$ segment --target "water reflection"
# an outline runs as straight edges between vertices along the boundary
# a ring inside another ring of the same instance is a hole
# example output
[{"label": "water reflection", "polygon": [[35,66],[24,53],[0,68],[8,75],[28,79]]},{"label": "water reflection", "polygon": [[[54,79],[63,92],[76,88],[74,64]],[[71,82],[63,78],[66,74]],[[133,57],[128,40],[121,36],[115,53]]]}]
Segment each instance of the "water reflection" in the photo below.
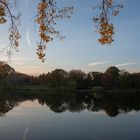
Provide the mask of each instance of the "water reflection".
[{"label": "water reflection", "polygon": [[66,110],[72,112],[81,112],[82,110],[86,110],[92,112],[98,112],[102,110],[104,110],[108,116],[113,117],[123,113],[127,113],[133,110],[135,111],[139,111],[140,109],[140,95],[135,93],[130,95],[126,93],[122,94],[106,94],[101,98],[96,98],[87,93],[54,93],[56,94],[39,93],[0,93],[0,116],[2,117],[6,115],[6,113],[7,113],[15,107],[16,107],[21,103],[28,100],[32,101],[37,100],[38,100],[39,104],[43,105],[47,105],[48,108],[52,111],[56,113],[60,113],[66,111]]}]

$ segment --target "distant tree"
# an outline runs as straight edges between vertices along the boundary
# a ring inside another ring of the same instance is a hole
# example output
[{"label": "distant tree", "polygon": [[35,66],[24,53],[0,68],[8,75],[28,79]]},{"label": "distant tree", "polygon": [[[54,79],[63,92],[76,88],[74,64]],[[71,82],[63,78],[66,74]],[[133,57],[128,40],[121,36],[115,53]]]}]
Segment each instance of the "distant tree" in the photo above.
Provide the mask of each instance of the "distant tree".
[{"label": "distant tree", "polygon": [[98,72],[89,72],[87,76],[87,80],[89,77],[91,81],[91,86],[94,87],[92,86],[97,86],[102,84],[101,81],[102,73]]},{"label": "distant tree", "polygon": [[102,77],[102,84],[105,86],[103,87],[110,88],[117,88],[119,84],[119,74],[120,70],[118,68],[111,66],[113,67],[109,67],[105,72]]},{"label": "distant tree", "polygon": [[37,80],[39,85],[47,85],[47,75],[43,73],[44,74],[40,74],[37,78],[39,80]]},{"label": "distant tree", "polygon": [[7,76],[14,72],[16,71],[10,66],[6,63],[1,61],[0,62],[0,81],[1,81]]},{"label": "distant tree", "polygon": [[80,70],[71,70],[68,75],[69,79],[70,80],[75,81],[76,85],[76,88],[80,89],[84,89],[85,87],[86,78],[86,74]]},{"label": "distant tree", "polygon": [[130,74],[131,86],[131,88],[135,88],[140,89],[140,73],[132,73],[134,74]]},{"label": "distant tree", "polygon": [[119,79],[120,83],[120,87],[123,88],[140,88],[140,73],[135,73],[131,74],[127,72],[123,72],[125,73],[121,73]]},{"label": "distant tree", "polygon": [[125,73],[121,73],[119,79],[120,83],[120,87],[123,88],[127,88],[131,87],[130,74],[127,72],[123,72]]},{"label": "distant tree", "polygon": [[119,76],[119,74],[120,70],[116,67],[112,66],[108,68],[105,72],[107,74],[113,74],[115,76]]},{"label": "distant tree", "polygon": [[29,80],[31,85],[39,85],[40,84],[38,78],[38,76],[30,76],[30,80]]},{"label": "distant tree", "polygon": [[30,85],[31,84],[31,80],[32,76],[29,76],[25,74],[21,73],[19,73],[14,71],[6,75],[5,76],[1,81],[1,84],[2,88],[6,88],[6,89],[10,88],[11,89],[15,89],[22,85]]},{"label": "distant tree", "polygon": [[66,86],[67,84],[67,80],[68,76],[67,72],[61,69],[57,69],[53,71],[48,75],[47,74],[48,83],[51,87]]}]

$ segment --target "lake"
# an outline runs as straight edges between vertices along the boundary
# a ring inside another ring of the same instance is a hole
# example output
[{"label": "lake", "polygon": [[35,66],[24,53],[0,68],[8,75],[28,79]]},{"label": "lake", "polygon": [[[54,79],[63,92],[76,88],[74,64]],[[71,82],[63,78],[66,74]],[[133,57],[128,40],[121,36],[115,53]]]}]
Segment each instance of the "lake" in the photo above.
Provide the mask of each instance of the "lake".
[{"label": "lake", "polygon": [[14,92],[10,93],[0,93],[0,140],[140,140],[140,94],[129,94],[125,93],[120,95],[121,94],[106,94],[102,97],[97,98],[85,93],[56,93],[52,94],[42,93],[23,93]]}]

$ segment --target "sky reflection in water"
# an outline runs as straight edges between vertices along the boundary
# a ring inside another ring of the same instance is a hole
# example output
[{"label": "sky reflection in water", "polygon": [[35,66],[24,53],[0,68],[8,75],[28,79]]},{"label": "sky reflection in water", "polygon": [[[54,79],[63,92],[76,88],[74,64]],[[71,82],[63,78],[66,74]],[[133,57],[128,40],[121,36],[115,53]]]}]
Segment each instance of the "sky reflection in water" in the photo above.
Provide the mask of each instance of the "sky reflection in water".
[{"label": "sky reflection in water", "polygon": [[96,140],[140,140],[140,119],[139,121],[140,115],[139,111],[140,109],[140,96],[119,96],[109,96],[98,99],[92,97],[88,97],[84,95],[76,95],[78,94],[68,96],[64,95],[59,96],[57,95],[33,94],[22,94],[18,95],[14,94],[0,94],[0,140],[48,140]]}]

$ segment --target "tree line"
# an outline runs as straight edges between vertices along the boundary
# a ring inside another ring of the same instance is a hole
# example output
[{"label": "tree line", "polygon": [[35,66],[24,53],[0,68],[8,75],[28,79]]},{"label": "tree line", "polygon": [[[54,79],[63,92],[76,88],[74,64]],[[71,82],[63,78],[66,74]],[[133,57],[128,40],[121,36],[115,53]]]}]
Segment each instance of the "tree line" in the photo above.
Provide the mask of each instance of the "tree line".
[{"label": "tree line", "polygon": [[31,76],[21,73],[16,72],[13,68],[6,63],[4,62],[0,62],[0,86],[3,87],[8,87],[15,88],[22,85],[27,85],[42,86],[54,88],[57,87],[67,87],[71,89],[90,89],[94,87],[99,86],[104,87],[104,89],[125,89],[132,88],[139,89],[140,87],[140,73],[130,73],[125,70],[121,70],[114,66],[109,67],[105,72],[94,72],[94,71],[86,73],[80,70],[72,70],[68,72],[62,69],[56,69],[51,72],[41,74],[38,76]]}]

